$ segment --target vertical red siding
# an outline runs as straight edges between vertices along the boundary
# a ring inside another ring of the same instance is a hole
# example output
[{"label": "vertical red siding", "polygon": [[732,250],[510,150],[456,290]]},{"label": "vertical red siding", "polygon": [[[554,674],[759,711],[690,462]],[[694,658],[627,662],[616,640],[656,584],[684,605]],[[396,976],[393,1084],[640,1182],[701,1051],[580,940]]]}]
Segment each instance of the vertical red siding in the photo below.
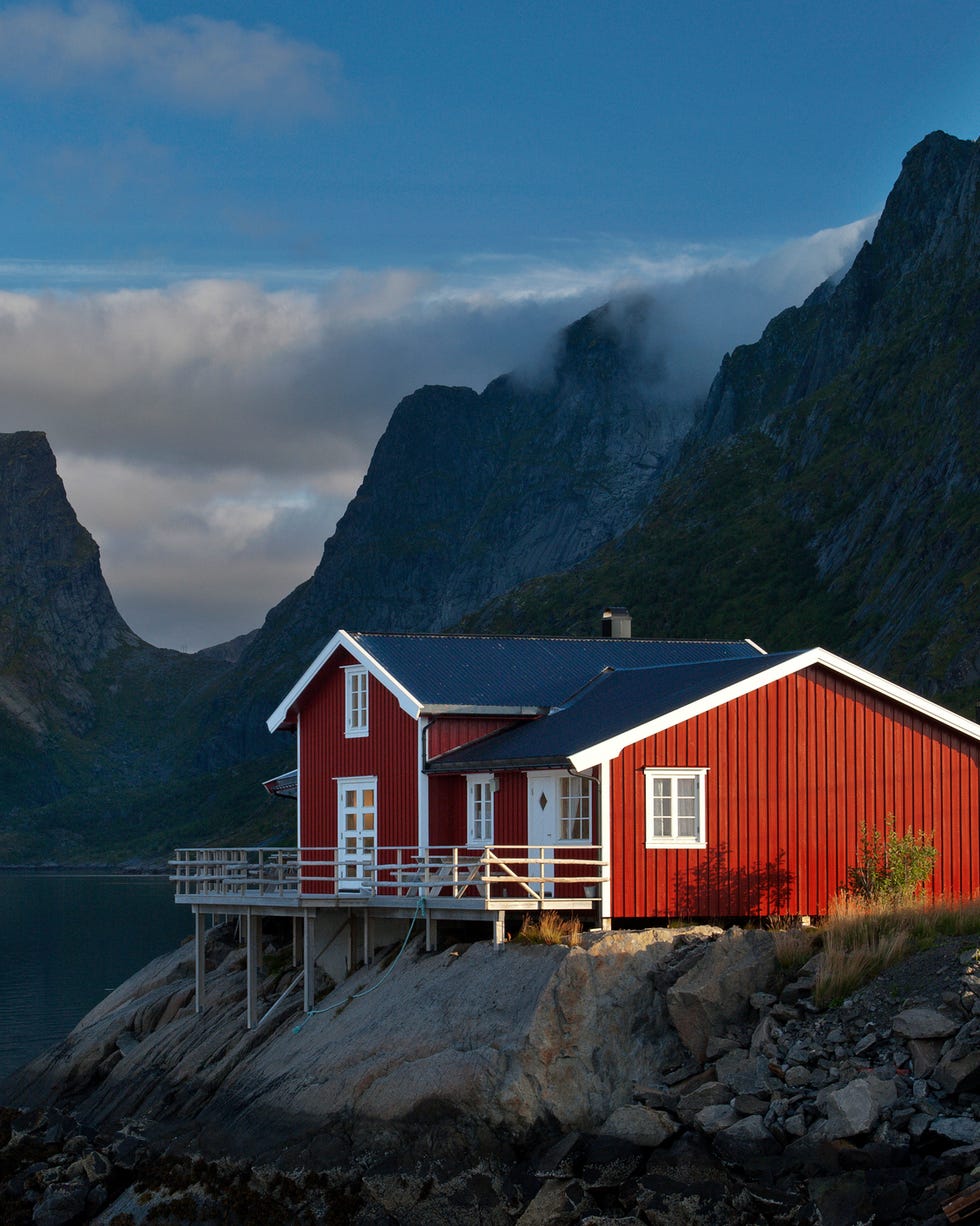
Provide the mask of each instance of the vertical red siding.
[{"label": "vertical red siding", "polygon": [[300,838],[303,847],[335,847],[338,840],[337,813],[337,779],[342,777],[377,776],[377,845],[413,847],[418,840],[418,760],[417,723],[401,710],[394,696],[371,676],[368,683],[369,736],[354,738],[345,737],[345,664],[354,662],[340,651],[336,660],[303,695],[299,724],[300,754]]},{"label": "vertical red siding", "polygon": [[[898,833],[925,830],[940,851],[930,888],[934,894],[965,895],[980,889],[980,746],[818,667],[770,684],[625,749],[611,765],[613,912],[621,917],[726,916],[765,914],[824,914],[857,857],[861,824],[884,831],[887,815],[894,814]],[[644,766],[709,767],[705,787],[707,849],[646,849]]]},{"label": "vertical red siding", "polygon": [[482,738],[502,729],[525,721],[512,718],[473,716],[440,716],[435,718],[429,726],[426,734],[427,756],[429,760],[460,746]]}]

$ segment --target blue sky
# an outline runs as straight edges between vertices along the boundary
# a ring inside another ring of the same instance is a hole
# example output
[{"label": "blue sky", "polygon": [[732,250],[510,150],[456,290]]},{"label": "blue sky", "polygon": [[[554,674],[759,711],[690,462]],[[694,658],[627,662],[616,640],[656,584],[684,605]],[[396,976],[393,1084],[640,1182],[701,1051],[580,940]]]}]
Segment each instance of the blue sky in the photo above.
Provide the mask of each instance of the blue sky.
[{"label": "blue sky", "polygon": [[26,3],[0,4],[0,429],[47,429],[74,506],[102,546],[104,569],[125,617],[150,641],[196,648],[254,627],[268,607],[309,574],[396,401],[422,382],[482,383],[544,350],[550,333],[619,289],[644,284],[673,305],[678,363],[695,389],[708,381],[726,347],[754,338],[772,312],[801,298],[867,237],[908,148],[936,127],[970,139],[980,130],[980,24],[975,3],[743,3],[371,3]]}]

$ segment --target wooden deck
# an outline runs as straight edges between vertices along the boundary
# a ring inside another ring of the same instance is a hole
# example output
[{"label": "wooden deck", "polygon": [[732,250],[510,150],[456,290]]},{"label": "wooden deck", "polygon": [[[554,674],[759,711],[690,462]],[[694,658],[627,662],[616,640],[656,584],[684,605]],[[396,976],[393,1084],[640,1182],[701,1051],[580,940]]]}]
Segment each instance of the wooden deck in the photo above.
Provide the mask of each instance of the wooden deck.
[{"label": "wooden deck", "polygon": [[312,1010],[317,917],[345,912],[351,966],[354,962],[354,926],[359,930],[363,963],[370,963],[375,948],[372,933],[377,921],[424,921],[426,949],[436,949],[437,922],[445,920],[491,922],[495,947],[504,944],[507,913],[545,911],[589,913],[601,924],[601,897],[606,868],[597,847],[566,843],[559,847],[381,848],[355,856],[340,848],[272,848],[254,847],[178,849],[170,863],[176,903],[191,907],[195,921],[195,1008],[202,1011],[205,997],[205,929],[207,916],[238,917],[246,938],[246,1025],[251,1029],[262,1022],[258,1012],[258,967],[261,960],[261,928],[263,917],[292,917],[295,958],[303,966],[304,1008]]},{"label": "wooden deck", "polygon": [[362,907],[401,909],[422,897],[436,907],[485,912],[544,909],[587,910],[596,907],[606,868],[597,847],[567,844],[559,847],[540,846],[468,848],[381,848],[352,857],[340,848],[301,849],[248,847],[178,849],[170,863],[176,903],[206,904],[213,910],[230,910],[236,906],[265,907],[276,910],[309,907]]}]

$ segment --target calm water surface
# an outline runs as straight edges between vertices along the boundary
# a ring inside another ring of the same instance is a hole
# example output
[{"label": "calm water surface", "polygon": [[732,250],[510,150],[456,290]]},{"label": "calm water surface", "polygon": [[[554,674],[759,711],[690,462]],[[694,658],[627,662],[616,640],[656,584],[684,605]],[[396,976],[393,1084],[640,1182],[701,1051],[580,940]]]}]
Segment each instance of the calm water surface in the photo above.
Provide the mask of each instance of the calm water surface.
[{"label": "calm water surface", "polygon": [[164,877],[39,874],[0,874],[0,1079],[62,1037],[112,989],[154,957],[175,948],[192,930],[192,917],[173,903],[173,885]]}]

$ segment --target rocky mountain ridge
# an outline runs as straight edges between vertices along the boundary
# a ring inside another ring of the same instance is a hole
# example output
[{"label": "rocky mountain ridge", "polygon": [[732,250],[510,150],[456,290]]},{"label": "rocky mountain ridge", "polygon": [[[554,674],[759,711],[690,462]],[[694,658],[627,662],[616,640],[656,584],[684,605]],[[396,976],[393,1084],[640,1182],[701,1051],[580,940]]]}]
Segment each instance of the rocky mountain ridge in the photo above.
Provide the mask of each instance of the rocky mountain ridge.
[{"label": "rocky mountain ridge", "polygon": [[980,691],[980,579],[976,567],[980,534],[980,145],[934,132],[909,153],[874,234],[839,285],[821,287],[804,305],[776,316],[759,341],[726,356],[697,421],[640,524],[569,572],[519,588],[464,622],[465,629],[583,631],[600,600],[631,606],[636,632],[654,635],[744,634],[774,650],[820,643],[918,691],[938,696],[972,716]]}]

